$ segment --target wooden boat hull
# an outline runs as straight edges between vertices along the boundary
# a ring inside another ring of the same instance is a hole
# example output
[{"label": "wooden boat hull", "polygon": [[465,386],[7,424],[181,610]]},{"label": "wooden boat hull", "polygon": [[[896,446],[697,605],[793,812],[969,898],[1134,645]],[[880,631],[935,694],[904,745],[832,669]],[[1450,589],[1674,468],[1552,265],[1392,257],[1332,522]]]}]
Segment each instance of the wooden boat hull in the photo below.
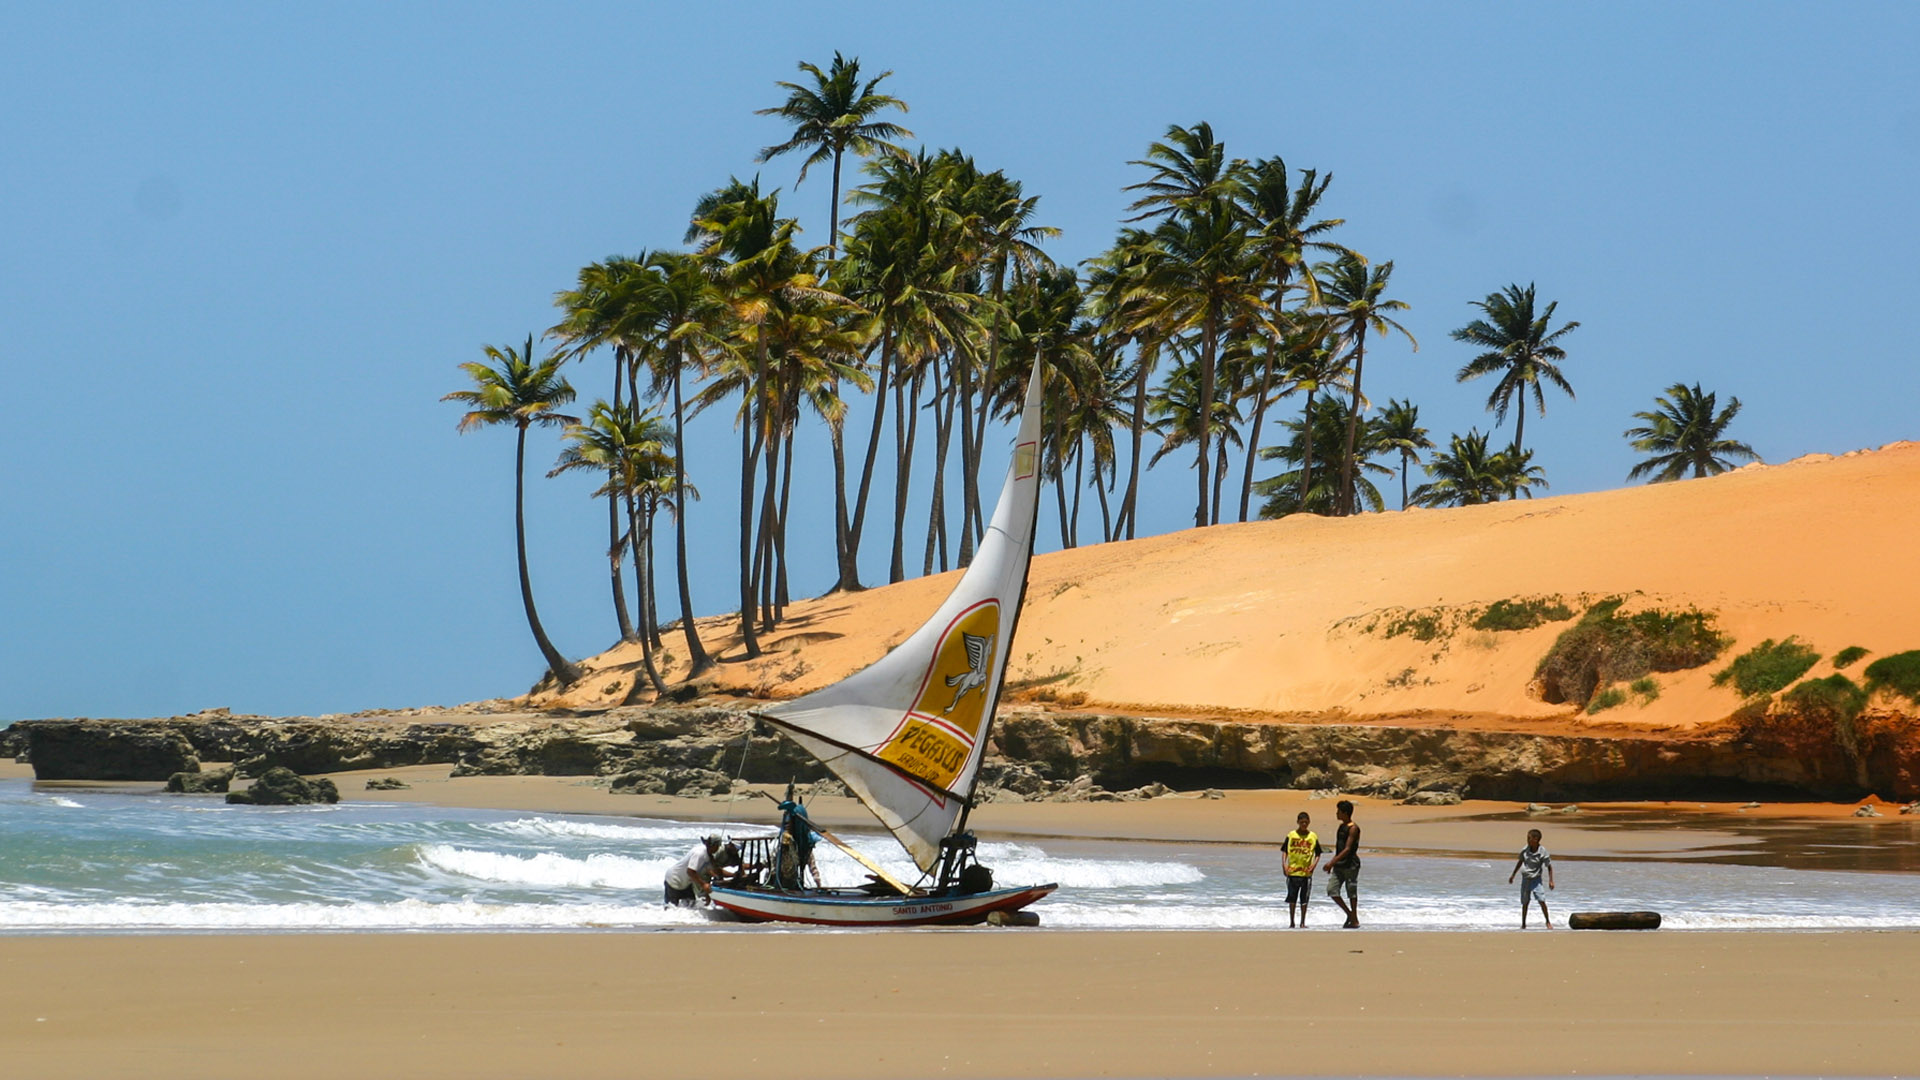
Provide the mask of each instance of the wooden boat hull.
[{"label": "wooden boat hull", "polygon": [[1637,930],[1658,929],[1663,919],[1658,912],[1614,912],[1574,913],[1568,916],[1567,924],[1570,929],[1619,930]]},{"label": "wooden boat hull", "polygon": [[714,906],[749,922],[781,922],[844,927],[875,927],[979,924],[995,911],[1017,911],[1057,890],[1056,883],[955,896],[871,897],[851,892],[783,892],[754,889],[713,888],[711,894]]}]

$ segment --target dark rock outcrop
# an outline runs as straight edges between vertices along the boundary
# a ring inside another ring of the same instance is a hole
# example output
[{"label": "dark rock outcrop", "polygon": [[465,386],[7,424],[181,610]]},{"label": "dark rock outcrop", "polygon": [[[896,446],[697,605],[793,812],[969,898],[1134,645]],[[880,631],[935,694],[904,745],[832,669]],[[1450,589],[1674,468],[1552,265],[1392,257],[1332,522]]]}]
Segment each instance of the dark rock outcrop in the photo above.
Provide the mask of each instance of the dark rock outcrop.
[{"label": "dark rock outcrop", "polygon": [[[1181,790],[1275,787],[1341,791],[1436,803],[1453,796],[1523,801],[1610,798],[1746,798],[1790,795],[1847,798],[1873,793],[1892,800],[1920,798],[1920,720],[1871,707],[1838,739],[1831,726],[1773,713],[1697,736],[1540,734],[1526,731],[1334,723],[1283,724],[1050,712],[1014,706],[1001,712],[981,781],[1005,799],[1114,798],[1158,784]],[[735,776],[754,783],[818,782],[829,776],[819,762],[742,711],[709,706],[620,709],[594,716],[478,712],[280,720],[212,714],[145,721],[19,721],[39,779],[166,779],[176,772],[196,772],[199,759],[236,762],[239,776],[258,776],[276,767],[307,774],[428,764],[451,764],[453,775],[565,775],[615,778],[615,790],[696,794],[724,791]]]},{"label": "dark rock outcrop", "polygon": [[38,780],[94,780],[165,781],[178,772],[195,773],[201,768],[193,743],[180,731],[167,726],[135,722],[131,724],[81,720],[20,721],[13,726],[24,730],[28,754]]},{"label": "dark rock outcrop", "polygon": [[368,779],[365,784],[365,790],[376,791],[409,790],[411,785],[394,777]]},{"label": "dark rock outcrop", "polygon": [[232,768],[202,772],[176,772],[168,779],[166,789],[169,793],[198,794],[227,793],[235,774]]},{"label": "dark rock outcrop", "polygon": [[244,791],[228,791],[227,803],[277,806],[322,803],[337,803],[340,797],[336,786],[329,778],[310,779],[299,776],[289,769],[277,766],[269,769]]}]

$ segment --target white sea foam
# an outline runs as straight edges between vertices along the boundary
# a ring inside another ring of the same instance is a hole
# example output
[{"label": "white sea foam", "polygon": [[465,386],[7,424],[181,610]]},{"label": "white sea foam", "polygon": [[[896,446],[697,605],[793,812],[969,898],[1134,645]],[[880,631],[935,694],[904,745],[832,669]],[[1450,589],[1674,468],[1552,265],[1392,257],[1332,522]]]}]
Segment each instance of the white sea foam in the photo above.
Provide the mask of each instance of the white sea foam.
[{"label": "white sea foam", "polygon": [[[706,835],[717,832],[741,832],[744,827],[694,823],[634,825],[535,817],[481,825],[485,831],[526,838],[567,838],[598,839],[635,842],[695,841]],[[762,827],[761,832],[771,831]]]},{"label": "white sea foam", "polygon": [[519,886],[636,889],[660,889],[666,871],[676,861],[670,857],[647,859],[601,853],[576,858],[548,851],[524,856],[441,844],[423,845],[418,852],[419,863],[426,868],[490,883]]},{"label": "white sea foam", "polygon": [[64,797],[54,796],[47,800],[53,805],[58,807],[79,809],[85,807],[85,804]]},{"label": "white sea foam", "polygon": [[706,921],[697,911],[668,908],[658,904],[496,904],[405,900],[392,902],[253,904],[229,903],[61,903],[23,902],[0,905],[0,931],[113,930],[295,930],[574,929],[698,925]]},{"label": "white sea foam", "polygon": [[993,869],[996,882],[1007,885],[1054,882],[1066,888],[1085,889],[1147,888],[1195,884],[1205,880],[1205,874],[1196,867],[1182,862],[1128,859],[1110,860],[1105,859],[1052,857],[1040,848],[1024,845],[990,845],[980,853],[982,861]]}]

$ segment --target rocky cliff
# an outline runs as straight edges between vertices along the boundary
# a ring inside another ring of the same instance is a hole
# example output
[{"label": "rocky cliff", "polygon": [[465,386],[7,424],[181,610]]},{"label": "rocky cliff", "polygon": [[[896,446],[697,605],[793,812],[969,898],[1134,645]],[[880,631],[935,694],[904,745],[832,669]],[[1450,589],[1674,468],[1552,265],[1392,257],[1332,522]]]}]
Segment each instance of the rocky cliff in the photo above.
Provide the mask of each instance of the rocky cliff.
[{"label": "rocky cliff", "polygon": [[[1404,797],[1423,792],[1512,800],[1789,795],[1850,799],[1869,792],[1901,800],[1919,797],[1920,723],[1908,715],[1868,712],[1850,740],[1757,713],[1741,723],[1690,736],[1556,734],[1367,723],[1281,723],[1139,717],[1018,707],[1002,711],[984,775],[990,797],[1019,798],[1056,794],[1081,777],[1113,791],[1158,783],[1185,790],[1210,787],[1293,787]],[[735,776],[754,782],[814,781],[826,776],[818,763],[735,707],[692,706],[619,709],[588,717],[533,713],[419,712],[332,718],[241,717],[219,712],[151,720],[58,719],[19,722],[14,728],[39,779],[163,780],[206,762],[232,762],[243,778],[280,766],[305,774],[425,764],[450,764],[455,775],[519,774],[609,777],[618,789],[641,791],[721,790]]]}]

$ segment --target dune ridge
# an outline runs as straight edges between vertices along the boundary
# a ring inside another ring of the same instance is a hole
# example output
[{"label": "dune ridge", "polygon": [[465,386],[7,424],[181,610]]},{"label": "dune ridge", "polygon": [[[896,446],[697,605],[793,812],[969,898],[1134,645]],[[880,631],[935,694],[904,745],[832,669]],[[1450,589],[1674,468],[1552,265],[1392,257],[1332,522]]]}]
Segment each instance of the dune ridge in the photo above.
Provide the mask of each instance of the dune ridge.
[{"label": "dune ridge", "polygon": [[[1730,658],[1766,639],[1796,638],[1823,654],[1808,676],[1832,674],[1831,656],[1852,645],[1878,656],[1920,647],[1920,577],[1904,571],[1920,529],[1920,442],[1896,442],[1872,451],[1810,455],[1779,465],[1750,465],[1718,477],[1462,508],[1229,524],[1036,556],[1009,675],[1009,698],[1127,714],[1200,715],[1296,723],[1328,720],[1573,732],[1695,733],[1726,721],[1746,704],[1737,690],[1712,681]],[[1708,611],[1731,644],[1713,664],[1655,676],[1659,694],[1592,715],[1541,699],[1534,669],[1570,621],[1500,632],[1472,629],[1472,616],[1499,600],[1556,599],[1576,613],[1609,596],[1624,598],[1624,612],[1649,608]],[[728,618],[701,619],[702,634],[723,661],[712,675],[712,690],[748,697],[787,697],[821,687],[872,662],[911,631],[952,587],[957,572],[794,603],[756,660],[743,660]],[[624,645],[584,662],[590,675],[566,694],[537,690],[529,705],[599,707],[616,700],[638,667],[638,646]],[[1403,625],[1422,617],[1443,628],[1424,640]]]}]

